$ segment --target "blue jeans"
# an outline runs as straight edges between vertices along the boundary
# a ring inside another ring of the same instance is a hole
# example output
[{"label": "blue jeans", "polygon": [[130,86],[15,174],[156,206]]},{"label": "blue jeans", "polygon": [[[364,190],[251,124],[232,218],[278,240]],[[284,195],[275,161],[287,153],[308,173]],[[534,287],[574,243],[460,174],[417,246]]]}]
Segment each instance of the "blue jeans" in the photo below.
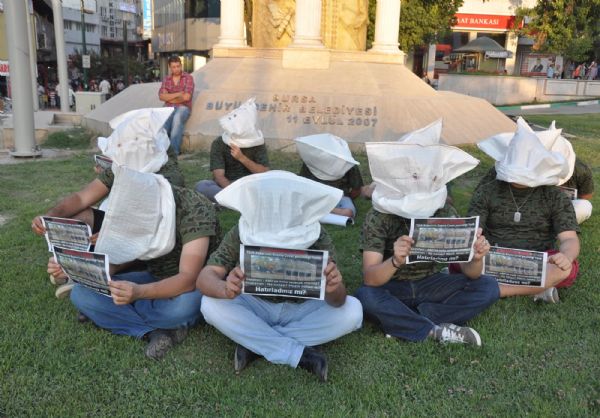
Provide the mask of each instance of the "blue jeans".
[{"label": "blue jeans", "polygon": [[480,313],[499,299],[499,286],[493,277],[483,275],[478,279],[472,280],[462,274],[445,274],[439,273],[417,281],[399,280],[393,280],[380,287],[361,286],[354,294],[362,303],[366,316],[378,322],[386,334],[411,341],[423,341],[436,324],[444,323],[463,324]]},{"label": "blue jeans", "polygon": [[171,115],[167,121],[164,126],[169,136],[173,149],[178,156],[180,154],[185,124],[189,117],[191,112],[190,108],[184,105],[175,107],[175,111]]},{"label": "blue jeans", "polygon": [[200,193],[207,197],[211,202],[216,202],[215,197],[216,194],[223,190],[214,180],[200,180],[195,186],[195,190]]},{"label": "blue jeans", "polygon": [[339,202],[336,206],[336,208],[341,209],[348,209],[352,210],[353,214],[352,218],[356,216],[356,209],[352,199],[351,198],[347,196],[343,196]]},{"label": "blue jeans", "polygon": [[217,299],[204,296],[201,309],[206,321],[232,340],[252,351],[263,356],[270,362],[297,367],[305,347],[319,345],[336,339],[360,328],[362,324],[362,307],[354,297],[348,296],[343,306],[335,308],[320,300],[310,300],[300,303],[274,303],[261,298],[243,294],[233,299]]},{"label": "blue jeans", "polygon": [[[126,335],[139,338],[156,329],[174,329],[193,325],[200,319],[200,307],[202,296],[198,291],[188,292],[172,298],[151,300],[141,299],[127,305],[116,305],[111,297],[107,297],[80,285],[75,285],[70,296],[72,302],[78,310],[86,316],[99,327],[109,330],[115,334]],[[158,280],[147,271],[118,274],[114,276],[111,280],[123,280],[144,285]]]}]

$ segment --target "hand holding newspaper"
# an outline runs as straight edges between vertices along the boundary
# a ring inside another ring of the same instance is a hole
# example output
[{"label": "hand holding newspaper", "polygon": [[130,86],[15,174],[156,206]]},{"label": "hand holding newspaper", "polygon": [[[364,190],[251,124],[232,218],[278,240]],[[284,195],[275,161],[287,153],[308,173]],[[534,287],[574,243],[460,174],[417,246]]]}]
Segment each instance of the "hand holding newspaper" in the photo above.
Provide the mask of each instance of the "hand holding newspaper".
[{"label": "hand holding newspaper", "polygon": [[107,296],[112,295],[109,288],[110,276],[108,255],[68,249],[54,246],[54,253],[55,260],[61,267],[70,280],[87,287],[97,292]]},{"label": "hand holding newspaper", "polygon": [[243,282],[242,293],[263,296],[275,296],[297,298],[317,299],[324,300],[326,282],[324,271],[328,261],[328,251],[298,250],[240,245],[240,267],[247,277]]},{"label": "hand holding newspaper", "polygon": [[84,251],[89,251],[91,244],[91,228],[85,223],[79,220],[53,217],[42,217],[42,221],[46,230],[45,237],[47,241],[50,253],[56,245],[63,248]]}]

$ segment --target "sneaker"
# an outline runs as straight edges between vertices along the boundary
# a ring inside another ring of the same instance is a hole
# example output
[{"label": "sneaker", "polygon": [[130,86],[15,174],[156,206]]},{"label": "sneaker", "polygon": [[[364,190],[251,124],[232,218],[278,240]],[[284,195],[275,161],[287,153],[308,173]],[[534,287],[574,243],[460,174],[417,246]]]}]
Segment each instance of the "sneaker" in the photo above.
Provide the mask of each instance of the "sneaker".
[{"label": "sneaker", "polygon": [[259,355],[238,344],[235,349],[234,360],[234,369],[236,374],[238,374],[252,362],[260,357]]},{"label": "sneaker", "polygon": [[62,285],[58,287],[55,293],[56,298],[61,299],[68,298],[75,284],[72,282],[66,282],[68,283]]},{"label": "sneaker", "polygon": [[327,360],[324,354],[311,347],[305,347],[302,355],[299,362],[298,366],[314,374],[318,377],[321,382],[327,381],[327,377],[328,367]]},{"label": "sneaker", "polygon": [[62,285],[68,282],[68,278],[56,279],[53,275],[49,275],[49,279],[52,284],[57,286]]},{"label": "sneaker", "polygon": [[81,312],[78,312],[77,315],[77,321],[80,323],[86,323],[90,321],[90,320],[86,315]]},{"label": "sneaker", "polygon": [[187,338],[188,334],[188,330],[187,326],[182,328],[176,328],[178,329],[169,330],[169,334],[170,334],[174,344],[179,344],[185,340]]},{"label": "sneaker", "polygon": [[472,344],[480,347],[482,344],[480,336],[474,329],[467,327],[463,327],[447,323],[443,323],[435,328],[433,336],[437,341],[444,343],[457,343]]},{"label": "sneaker", "polygon": [[163,358],[170,349],[175,345],[170,331],[168,330],[156,329],[158,330],[151,331],[148,335],[149,341],[145,349],[145,353],[146,357],[156,360]]},{"label": "sneaker", "polygon": [[548,303],[555,304],[559,302],[560,301],[558,292],[556,288],[552,287],[547,289],[540,293],[536,294],[533,298],[534,302],[542,301]]}]

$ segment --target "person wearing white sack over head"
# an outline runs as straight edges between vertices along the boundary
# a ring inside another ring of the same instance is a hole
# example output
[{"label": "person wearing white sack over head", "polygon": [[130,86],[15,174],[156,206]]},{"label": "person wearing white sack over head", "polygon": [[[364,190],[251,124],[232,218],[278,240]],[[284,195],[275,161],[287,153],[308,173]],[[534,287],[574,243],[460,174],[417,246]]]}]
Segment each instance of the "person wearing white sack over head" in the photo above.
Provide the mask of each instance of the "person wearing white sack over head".
[{"label": "person wearing white sack over head", "polygon": [[353,219],[357,213],[353,200],[359,196],[364,183],[362,176],[358,167],[359,163],[354,159],[346,141],[332,134],[324,133],[299,138],[295,140],[297,149],[303,161],[299,175],[314,181],[342,190],[343,196],[331,213]]},{"label": "person wearing white sack over head", "polygon": [[469,216],[480,216],[480,224],[491,243],[496,246],[548,253],[547,275],[544,288],[500,284],[501,297],[525,295],[534,295],[534,299],[552,303],[560,301],[556,287],[569,287],[576,281],[579,266],[577,260],[580,248],[578,235],[580,231],[572,204],[566,194],[556,186],[565,182],[573,174],[575,157],[568,141],[562,141],[559,129],[534,133],[524,121],[517,124],[517,131],[510,137],[496,136],[478,143],[479,148],[496,160],[495,168],[496,178],[481,183],[473,193],[468,212]]},{"label": "person wearing white sack over head", "polygon": [[[206,321],[235,342],[234,369],[238,373],[252,361],[261,356],[273,363],[303,368],[315,374],[323,381],[327,379],[328,364],[325,355],[312,347],[331,341],[360,328],[362,323],[362,307],[354,297],[347,296],[341,273],[337,268],[335,250],[331,239],[318,221],[337,204],[342,195],[342,191],[284,171],[272,171],[244,177],[226,188],[215,197],[220,205],[239,211],[241,215],[238,224],[227,233],[218,249],[213,253],[198,278],[197,286],[204,296],[201,309]],[[241,293],[246,276],[240,267],[240,244],[302,250],[310,249],[329,251],[329,261],[323,273],[326,279],[324,300],[256,296]]]},{"label": "person wearing white sack over head", "polygon": [[430,338],[440,342],[465,343],[481,346],[481,338],[476,330],[463,325],[498,300],[499,288],[493,277],[482,275],[483,259],[491,247],[485,237],[478,230],[471,261],[460,264],[461,272],[457,274],[441,274],[442,264],[427,262],[411,264],[405,263],[415,241],[409,236],[412,218],[453,218],[459,215],[447,201],[446,183],[475,167],[480,162],[458,148],[444,145],[422,145],[391,142],[387,143],[366,143],[371,173],[376,185],[372,198],[373,206],[364,220],[360,244],[363,260],[363,284],[354,294],[362,303],[366,317],[377,323],[388,336],[415,342]]},{"label": "person wearing white sack over head", "polygon": [[255,99],[251,98],[229,113],[219,119],[223,132],[222,136],[215,139],[211,145],[210,156],[210,165],[209,169],[212,173],[213,180],[200,180],[194,188],[214,202],[216,194],[235,181],[247,175],[261,173],[269,170],[269,160],[262,132],[258,128],[258,114]]},{"label": "person wearing white sack over head", "polygon": [[[570,189],[571,195],[575,189],[578,197],[570,199],[579,225],[591,217],[593,207],[591,203],[594,190],[593,176],[590,167],[577,157],[570,142],[561,134],[562,130],[556,129],[554,120],[547,131],[533,131],[524,119],[519,117],[517,121],[518,128],[526,131],[535,133],[548,150],[561,153],[566,159],[569,165],[569,173],[558,181],[558,187]],[[491,157],[497,161],[503,157],[515,133],[502,133],[482,141],[477,145]],[[496,178],[496,170],[493,166],[486,175],[479,183],[476,188],[481,185],[493,182]]]},{"label": "person wearing white sack over head", "polygon": [[[98,137],[98,145],[103,155],[120,164],[127,163],[129,167],[141,171],[162,174],[168,181],[177,186],[184,186],[183,176],[178,166],[176,157],[171,148],[169,138],[163,126],[174,110],[170,108],[150,108],[130,111],[116,117],[109,122],[113,131],[108,138]],[[92,242],[95,242],[104,218],[104,211],[93,207],[99,203],[108,196],[114,182],[114,176],[112,170],[97,170],[97,178],[80,190],[65,197],[55,206],[47,211],[45,215],[38,215],[32,221],[32,231],[39,235],[45,235],[45,230],[42,220],[43,216],[79,219],[88,224],[92,231]],[[73,286],[69,283],[68,287],[62,287],[57,290],[56,297],[65,297]],[[51,279],[54,284],[62,284],[66,281]]]}]

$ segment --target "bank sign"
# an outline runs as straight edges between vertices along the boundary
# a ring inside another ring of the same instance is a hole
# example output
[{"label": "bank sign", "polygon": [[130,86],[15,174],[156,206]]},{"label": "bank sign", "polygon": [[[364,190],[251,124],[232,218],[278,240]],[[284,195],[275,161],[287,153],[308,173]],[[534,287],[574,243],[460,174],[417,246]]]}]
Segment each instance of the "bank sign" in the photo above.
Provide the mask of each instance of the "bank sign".
[{"label": "bank sign", "polygon": [[454,29],[481,29],[505,31],[513,29],[516,20],[515,16],[497,15],[471,14],[458,13],[455,16],[457,21],[453,28]]}]

